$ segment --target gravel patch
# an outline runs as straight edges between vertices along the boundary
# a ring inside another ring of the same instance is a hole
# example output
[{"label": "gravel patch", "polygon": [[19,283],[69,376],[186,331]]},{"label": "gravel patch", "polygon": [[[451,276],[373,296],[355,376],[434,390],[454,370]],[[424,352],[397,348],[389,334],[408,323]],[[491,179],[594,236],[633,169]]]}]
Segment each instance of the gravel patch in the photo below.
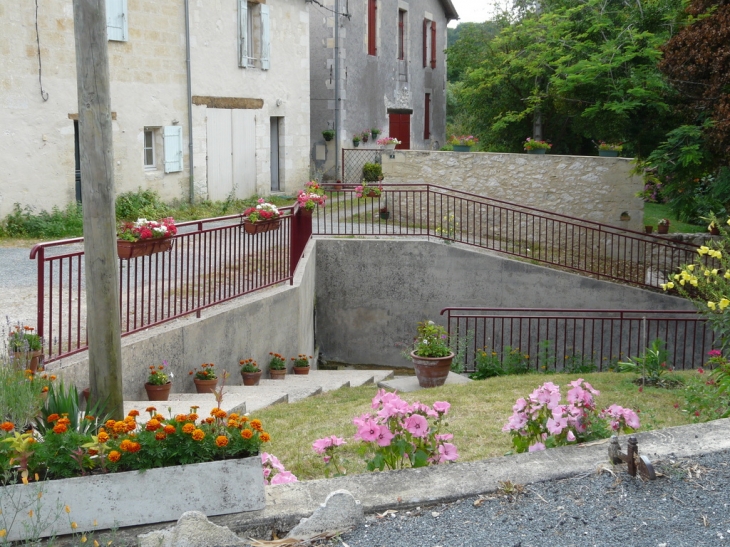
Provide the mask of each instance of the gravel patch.
[{"label": "gravel patch", "polygon": [[656,481],[646,481],[628,476],[624,466],[602,466],[597,472],[568,479],[537,483],[525,486],[505,484],[500,492],[447,504],[371,516],[357,529],[320,545],[358,547],[468,547],[513,547],[578,546],[613,547],[621,545],[636,547],[693,547],[730,545],[730,452],[723,451],[686,459],[669,458],[653,463],[659,475]]}]

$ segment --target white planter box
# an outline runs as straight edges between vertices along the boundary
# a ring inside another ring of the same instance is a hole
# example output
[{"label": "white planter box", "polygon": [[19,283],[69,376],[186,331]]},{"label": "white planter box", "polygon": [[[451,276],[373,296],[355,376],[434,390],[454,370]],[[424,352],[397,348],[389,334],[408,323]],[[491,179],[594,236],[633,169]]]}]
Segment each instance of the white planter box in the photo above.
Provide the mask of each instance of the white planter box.
[{"label": "white planter box", "polygon": [[[161,522],[176,521],[185,511],[196,510],[210,516],[265,509],[264,482],[260,457],[255,457],[153,469],[142,472],[126,472],[7,486],[0,493],[0,505],[5,524],[0,521],[0,527],[8,526],[6,541],[25,539],[34,523],[40,522],[44,528],[37,537],[45,537],[72,533],[71,522],[77,523],[76,533],[81,532]],[[63,509],[68,504],[71,513],[67,515]],[[31,509],[35,512],[32,521],[28,514]],[[39,503],[38,496],[40,489],[43,493]]]}]

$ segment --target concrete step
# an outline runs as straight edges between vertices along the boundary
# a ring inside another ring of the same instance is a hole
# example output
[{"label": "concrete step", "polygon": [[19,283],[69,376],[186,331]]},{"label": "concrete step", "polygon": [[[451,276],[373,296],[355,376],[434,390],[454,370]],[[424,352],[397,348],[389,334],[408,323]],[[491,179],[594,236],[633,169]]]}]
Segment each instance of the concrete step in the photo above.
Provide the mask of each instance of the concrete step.
[{"label": "concrete step", "polygon": [[[168,401],[124,401],[124,408],[125,415],[135,408],[145,419],[149,418],[145,408],[155,407],[159,413],[166,417],[190,413],[191,406],[199,406],[197,413],[202,418],[208,417],[211,409],[216,407],[217,403],[213,394],[181,393],[171,393]],[[232,394],[228,397],[224,397],[221,408],[229,414],[235,412],[241,415],[249,412],[244,395]]]}]

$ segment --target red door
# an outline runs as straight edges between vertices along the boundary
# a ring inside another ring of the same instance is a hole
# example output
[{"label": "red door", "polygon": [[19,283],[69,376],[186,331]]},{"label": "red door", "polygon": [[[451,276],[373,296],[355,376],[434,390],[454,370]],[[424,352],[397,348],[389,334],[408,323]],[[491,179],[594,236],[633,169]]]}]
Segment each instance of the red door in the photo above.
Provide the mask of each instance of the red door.
[{"label": "red door", "polygon": [[410,114],[401,114],[389,113],[389,130],[390,136],[397,138],[402,143],[396,146],[396,149],[402,149],[406,150],[410,149]]}]

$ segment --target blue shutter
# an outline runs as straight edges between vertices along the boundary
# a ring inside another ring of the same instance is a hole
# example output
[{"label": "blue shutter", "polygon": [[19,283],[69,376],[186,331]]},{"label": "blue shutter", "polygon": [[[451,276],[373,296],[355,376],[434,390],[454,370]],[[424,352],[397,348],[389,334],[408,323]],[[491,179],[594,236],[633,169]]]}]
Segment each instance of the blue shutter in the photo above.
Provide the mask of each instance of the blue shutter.
[{"label": "blue shutter", "polygon": [[262,70],[268,70],[270,66],[270,34],[269,11],[269,6],[261,3],[260,8],[260,13],[262,33],[261,64]]},{"label": "blue shutter", "polygon": [[108,40],[119,41],[127,41],[128,37],[127,4],[127,0],[106,0],[107,26]]},{"label": "blue shutter", "polygon": [[248,64],[248,58],[249,54],[247,45],[248,11],[247,0],[238,0],[239,10],[238,26],[239,34],[238,38],[239,54],[239,67],[246,68]]},{"label": "blue shutter", "polygon": [[164,126],[164,169],[165,173],[178,172],[183,170],[183,151],[182,130],[182,126]]}]

